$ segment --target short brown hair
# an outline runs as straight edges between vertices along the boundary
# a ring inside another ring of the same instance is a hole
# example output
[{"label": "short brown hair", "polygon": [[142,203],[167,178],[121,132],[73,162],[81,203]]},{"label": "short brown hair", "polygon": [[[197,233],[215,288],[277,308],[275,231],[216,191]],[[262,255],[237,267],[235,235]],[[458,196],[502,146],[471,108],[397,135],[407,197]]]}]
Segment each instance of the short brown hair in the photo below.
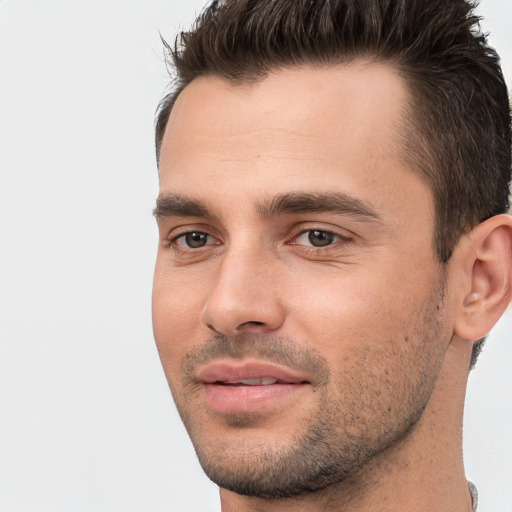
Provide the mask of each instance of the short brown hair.
[{"label": "short brown hair", "polygon": [[434,247],[440,262],[447,263],[460,237],[485,219],[508,210],[509,187],[511,176],[511,120],[508,94],[497,54],[488,44],[474,13],[475,5],[467,0],[225,0],[214,2],[200,15],[191,31],[180,33],[173,47],[166,45],[176,75],[173,88],[159,104],[156,121],[156,140],[157,160],[169,116],[178,95],[195,78],[208,75],[220,77],[234,84],[259,81],[273,70],[302,65],[326,66],[346,63],[358,58],[367,58],[391,64],[407,82],[410,94],[404,156],[419,171],[432,189],[436,208]]}]

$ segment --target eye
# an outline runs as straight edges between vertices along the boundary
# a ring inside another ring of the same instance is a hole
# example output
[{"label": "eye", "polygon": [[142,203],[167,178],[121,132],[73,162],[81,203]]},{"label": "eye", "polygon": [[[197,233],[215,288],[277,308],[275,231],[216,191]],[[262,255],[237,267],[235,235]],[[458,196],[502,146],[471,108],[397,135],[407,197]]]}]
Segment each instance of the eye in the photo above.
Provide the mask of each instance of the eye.
[{"label": "eye", "polygon": [[332,232],[328,231],[313,229],[315,230],[308,230],[303,232],[296,237],[294,244],[299,245],[311,246],[316,247],[325,247],[337,242],[343,240],[343,237]]},{"label": "eye", "polygon": [[173,239],[172,242],[174,245],[190,249],[196,249],[215,244],[215,240],[211,236],[206,233],[197,231],[191,231],[178,236]]}]

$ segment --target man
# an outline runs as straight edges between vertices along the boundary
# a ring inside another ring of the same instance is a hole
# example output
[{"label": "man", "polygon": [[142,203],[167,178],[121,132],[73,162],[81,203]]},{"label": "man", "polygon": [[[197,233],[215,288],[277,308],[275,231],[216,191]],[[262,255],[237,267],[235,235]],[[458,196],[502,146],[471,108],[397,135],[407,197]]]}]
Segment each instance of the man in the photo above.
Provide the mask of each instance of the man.
[{"label": "man", "polygon": [[466,480],[462,460],[461,422],[467,377],[486,336],[511,301],[512,221],[507,212],[511,165],[510,105],[497,57],[478,30],[471,6],[463,0],[229,0],[214,3],[171,51],[177,74],[175,88],[161,103],[155,128],[161,187],[155,212],[161,237],[155,273],[153,307],[155,339],[173,396],[206,474],[220,486],[222,511],[475,511],[476,491]]}]

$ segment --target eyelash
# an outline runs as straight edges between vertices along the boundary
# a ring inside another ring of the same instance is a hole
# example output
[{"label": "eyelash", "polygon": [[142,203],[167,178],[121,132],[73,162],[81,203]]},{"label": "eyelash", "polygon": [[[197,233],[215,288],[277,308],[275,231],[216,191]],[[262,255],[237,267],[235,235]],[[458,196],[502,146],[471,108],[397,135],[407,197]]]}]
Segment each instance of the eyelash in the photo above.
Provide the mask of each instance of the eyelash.
[{"label": "eyelash", "polygon": [[[302,229],[293,237],[291,242],[288,242],[289,245],[297,245],[307,250],[314,251],[318,251],[322,250],[325,251],[340,243],[348,243],[352,238],[340,234],[334,231],[320,228],[314,228]],[[313,245],[311,237],[314,233],[318,233],[322,235],[321,237],[327,238],[328,242],[326,245]],[[307,235],[308,238],[311,245],[305,244],[300,244],[295,241]]]},{"label": "eyelash", "polygon": [[[340,234],[334,231],[317,227],[313,227],[303,228],[299,227],[286,243],[286,245],[299,246],[302,250],[314,253],[321,252],[325,252],[338,246],[339,243],[345,244],[351,242],[352,238],[348,236]],[[180,233],[164,241],[165,247],[171,247],[176,253],[197,253],[202,250],[208,249],[222,243],[208,243],[208,240],[204,245],[197,247],[191,247],[184,241],[183,245],[179,243],[180,239],[184,240],[187,236],[195,234],[204,236],[214,240],[217,238],[202,229],[197,230],[191,230]],[[325,237],[333,239],[323,246],[307,245],[296,241],[301,237],[309,234],[308,239],[315,232],[321,233]]]},{"label": "eyelash", "polygon": [[[216,238],[205,231],[199,230],[191,230],[179,234],[164,241],[166,245],[173,248],[178,251],[184,251],[189,250],[194,252],[205,247],[211,246],[212,244],[208,244],[195,248],[189,246],[185,248],[184,247],[180,247],[178,242],[180,239],[184,239],[189,235],[203,235],[209,238],[214,239]],[[221,245],[219,244],[214,244],[212,245]]]}]

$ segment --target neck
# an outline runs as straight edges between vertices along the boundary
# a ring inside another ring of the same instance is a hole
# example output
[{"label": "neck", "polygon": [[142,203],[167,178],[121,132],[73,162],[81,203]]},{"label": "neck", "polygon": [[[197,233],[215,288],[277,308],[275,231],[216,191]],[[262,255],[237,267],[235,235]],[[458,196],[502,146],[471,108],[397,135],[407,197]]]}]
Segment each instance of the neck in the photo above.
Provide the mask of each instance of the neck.
[{"label": "neck", "polygon": [[287,512],[305,510],[309,512],[330,511],[356,512],[410,510],[417,512],[472,512],[471,499],[464,471],[462,452],[462,418],[469,362],[468,350],[463,340],[453,339],[449,348],[432,396],[421,418],[406,437],[374,458],[363,468],[349,478],[324,490],[291,498],[271,500],[242,496],[221,488],[222,512]]}]

